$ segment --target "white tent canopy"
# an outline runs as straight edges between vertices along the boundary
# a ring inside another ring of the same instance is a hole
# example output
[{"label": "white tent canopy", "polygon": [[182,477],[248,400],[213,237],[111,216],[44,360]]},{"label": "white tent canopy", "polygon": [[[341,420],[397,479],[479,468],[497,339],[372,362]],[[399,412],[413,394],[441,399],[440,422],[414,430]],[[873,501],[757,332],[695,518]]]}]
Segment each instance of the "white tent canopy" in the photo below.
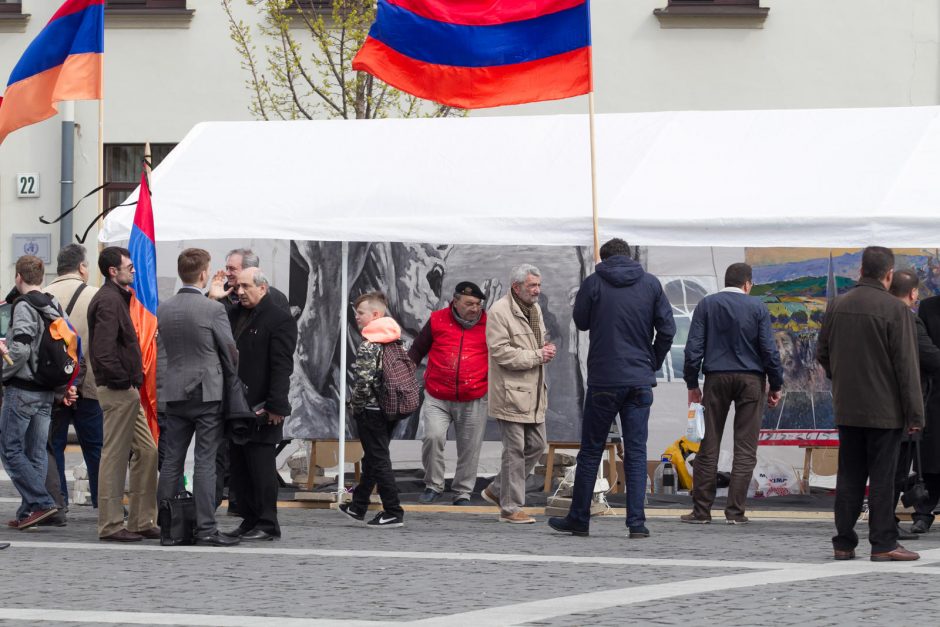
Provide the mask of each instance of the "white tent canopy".
[{"label": "white tent canopy", "polygon": [[[592,239],[588,120],[585,115],[350,121],[271,122],[214,122],[198,124],[152,174],[156,239],[253,238],[348,241],[395,241],[464,244],[589,245]],[[888,246],[938,246],[940,237],[940,107],[649,113],[599,115],[596,123],[600,228],[602,240],[616,235],[642,245],[857,247],[875,243]],[[99,239],[104,242],[128,239],[134,207],[115,209],[106,219]]]}]

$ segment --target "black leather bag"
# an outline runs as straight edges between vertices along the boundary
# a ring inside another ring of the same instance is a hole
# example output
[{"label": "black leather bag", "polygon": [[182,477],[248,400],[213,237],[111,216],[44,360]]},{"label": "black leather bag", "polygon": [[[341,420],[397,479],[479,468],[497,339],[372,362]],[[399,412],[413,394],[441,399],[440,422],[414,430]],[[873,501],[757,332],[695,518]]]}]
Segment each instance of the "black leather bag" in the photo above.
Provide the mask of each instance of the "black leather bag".
[{"label": "black leather bag", "polygon": [[914,507],[923,503],[929,500],[929,494],[924,481],[921,471],[921,461],[920,438],[918,433],[918,437],[910,437],[915,448],[914,468],[915,474],[909,476],[903,488],[903,493],[901,497],[901,501],[904,507]]},{"label": "black leather bag", "polygon": [[159,504],[158,519],[161,535],[160,543],[164,546],[192,545],[195,541],[196,523],[196,510],[193,494],[187,491],[183,491],[170,499],[163,499]]}]

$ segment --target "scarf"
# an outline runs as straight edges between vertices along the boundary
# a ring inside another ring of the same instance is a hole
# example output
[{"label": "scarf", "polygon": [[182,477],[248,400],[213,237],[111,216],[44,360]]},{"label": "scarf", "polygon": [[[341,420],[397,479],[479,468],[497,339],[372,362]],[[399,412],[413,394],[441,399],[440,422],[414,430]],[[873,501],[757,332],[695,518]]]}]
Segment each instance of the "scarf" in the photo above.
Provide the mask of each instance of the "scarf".
[{"label": "scarf", "polygon": [[527,320],[534,334],[536,344],[537,348],[542,346],[542,336],[540,326],[540,317],[538,309],[533,305],[529,305],[523,302],[512,289],[510,293],[515,303],[519,306]]},{"label": "scarf", "polygon": [[451,309],[452,315],[454,319],[463,329],[468,330],[474,326],[479,322],[482,317],[482,310],[475,320],[468,320],[463,318],[459,316],[455,307],[452,306]]}]

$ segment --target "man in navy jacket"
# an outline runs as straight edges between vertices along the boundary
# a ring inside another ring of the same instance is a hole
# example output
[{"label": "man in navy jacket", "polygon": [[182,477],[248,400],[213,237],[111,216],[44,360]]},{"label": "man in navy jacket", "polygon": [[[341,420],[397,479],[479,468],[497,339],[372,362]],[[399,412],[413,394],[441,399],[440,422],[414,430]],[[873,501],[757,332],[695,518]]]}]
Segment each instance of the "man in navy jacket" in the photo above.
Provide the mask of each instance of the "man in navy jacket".
[{"label": "man in navy jacket", "polygon": [[[753,285],[751,267],[745,263],[734,263],[726,269],[724,289],[703,299],[695,309],[685,350],[684,378],[687,384],[689,403],[703,403],[705,414],[705,435],[694,462],[692,496],[694,507],[692,513],[680,517],[686,523],[709,523],[717,485],[717,464],[721,440],[731,402],[735,405],[733,466],[725,511],[727,524],[742,524],[748,521],[744,513],[745,500],[755,464],[766,382],[769,378],[769,389],[766,393],[767,405],[772,408],[780,401],[783,373],[771,326],[769,312],[762,301],[748,295]],[[699,386],[699,374],[704,365],[704,396]]]},{"label": "man in navy jacket", "polygon": [[656,385],[655,373],[661,366],[671,346],[676,329],[670,304],[658,279],[645,271],[630,255],[630,248],[624,240],[615,237],[600,248],[601,261],[593,274],[584,280],[575,300],[573,319],[578,329],[591,332],[588,358],[588,387],[583,415],[581,446],[578,458],[572,503],[567,517],[550,518],[549,524],[554,530],[588,536],[591,502],[599,464],[613,420],[619,413],[624,444],[624,462],[627,492],[627,524],[631,538],[644,538],[650,536],[645,524],[644,501],[647,475],[646,452],[649,413],[653,398],[652,387]]}]

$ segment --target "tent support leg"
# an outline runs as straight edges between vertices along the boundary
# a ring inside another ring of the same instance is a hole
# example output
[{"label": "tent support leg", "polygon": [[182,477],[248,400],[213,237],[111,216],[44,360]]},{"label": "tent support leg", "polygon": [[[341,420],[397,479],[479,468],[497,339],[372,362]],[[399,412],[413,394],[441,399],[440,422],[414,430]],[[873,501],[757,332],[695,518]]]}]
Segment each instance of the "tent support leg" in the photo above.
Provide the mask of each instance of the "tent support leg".
[{"label": "tent support leg", "polygon": [[345,452],[346,418],[347,372],[347,354],[348,332],[346,304],[348,299],[348,258],[349,244],[344,240],[341,244],[341,296],[341,305],[339,309],[340,339],[340,348],[339,407],[338,461],[337,486],[337,502],[342,504],[345,491]]}]

